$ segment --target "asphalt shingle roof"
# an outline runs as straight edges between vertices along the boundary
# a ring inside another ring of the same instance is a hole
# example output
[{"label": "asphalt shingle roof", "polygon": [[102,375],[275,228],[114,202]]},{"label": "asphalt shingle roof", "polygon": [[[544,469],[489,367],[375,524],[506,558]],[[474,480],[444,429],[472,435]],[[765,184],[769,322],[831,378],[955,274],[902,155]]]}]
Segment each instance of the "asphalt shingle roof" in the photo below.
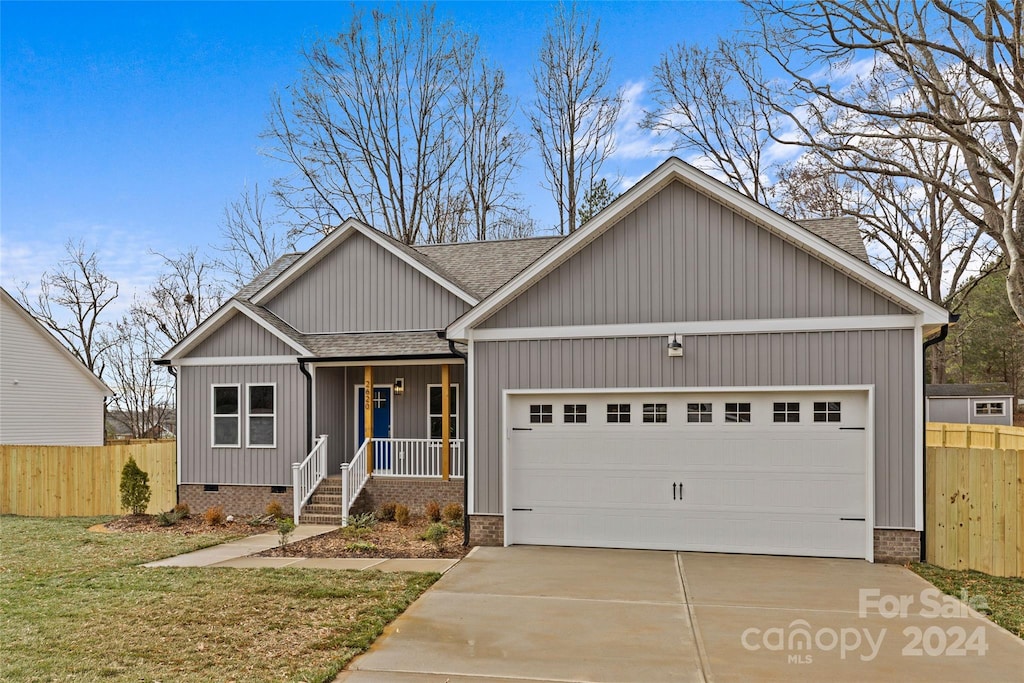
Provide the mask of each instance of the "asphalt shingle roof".
[{"label": "asphalt shingle roof", "polygon": [[415,250],[427,258],[442,273],[448,273],[470,293],[481,299],[491,294],[561,241],[563,236],[518,239],[417,246]]},{"label": "asphalt shingle roof", "polygon": [[864,262],[868,262],[868,257],[864,243],[859,230],[857,218],[852,217],[838,217],[840,218],[801,219],[794,222]]},{"label": "asphalt shingle roof", "polygon": [[996,383],[960,384],[930,384],[926,386],[926,396],[934,396],[966,397],[971,396],[1011,396],[1012,392],[1008,383]]},{"label": "asphalt shingle roof", "polygon": [[448,341],[440,338],[434,330],[420,331],[317,334],[301,335],[301,343],[318,357],[352,358],[373,357],[417,357],[427,355],[451,355]]}]

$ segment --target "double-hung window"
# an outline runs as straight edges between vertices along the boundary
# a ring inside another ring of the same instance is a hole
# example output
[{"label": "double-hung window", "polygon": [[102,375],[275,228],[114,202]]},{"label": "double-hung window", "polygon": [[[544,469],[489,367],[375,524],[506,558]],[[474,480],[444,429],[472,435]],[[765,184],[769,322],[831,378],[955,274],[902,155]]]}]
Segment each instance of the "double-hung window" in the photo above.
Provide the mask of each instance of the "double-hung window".
[{"label": "double-hung window", "polygon": [[217,447],[240,447],[240,385],[234,384],[230,385],[212,385],[212,446]]},{"label": "double-hung window", "polygon": [[[429,439],[442,439],[442,402],[443,394],[441,385],[430,384],[428,388]],[[449,438],[453,439],[458,438],[458,384],[450,384],[450,415]]]},{"label": "double-hung window", "polygon": [[276,384],[247,384],[247,446],[253,448],[276,448]]}]

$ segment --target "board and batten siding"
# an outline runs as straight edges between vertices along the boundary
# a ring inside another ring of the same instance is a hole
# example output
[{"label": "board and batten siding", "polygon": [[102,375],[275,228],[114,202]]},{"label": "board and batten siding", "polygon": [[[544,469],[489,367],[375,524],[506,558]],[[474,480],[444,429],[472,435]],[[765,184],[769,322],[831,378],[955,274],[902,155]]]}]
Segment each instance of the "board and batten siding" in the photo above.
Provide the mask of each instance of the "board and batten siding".
[{"label": "board and batten siding", "polygon": [[[910,330],[886,330],[684,336],[683,358],[667,358],[665,336],[604,339],[564,339],[473,343],[475,440],[469,452],[474,464],[471,483],[476,513],[502,514],[502,392],[506,389],[550,389],[700,387],[750,387],[840,385],[875,385],[875,525],[912,528],[915,522],[914,497],[914,332]],[[622,467],[630,467],[626,455]]]},{"label": "board and batten siding", "polygon": [[902,307],[857,282],[826,263],[682,183],[673,182],[482,323],[481,328],[504,328],[563,325],[581,325],[900,314],[906,312]]},{"label": "board and batten siding", "polygon": [[[330,472],[337,472],[343,462],[350,461],[356,450],[358,419],[355,402],[355,388],[362,385],[363,367],[330,367],[316,368],[316,434],[328,434],[328,466]],[[405,389],[401,396],[392,396],[393,408],[392,438],[429,438],[427,385],[441,383],[441,365],[421,365],[416,366],[382,366],[373,368],[374,384],[393,384],[396,377],[403,377]],[[464,391],[464,365],[451,364],[450,383],[459,385],[460,392]],[[461,439],[465,434],[465,418],[459,415],[458,433]],[[465,398],[460,394],[460,404]]]},{"label": "board and batten siding", "polygon": [[244,356],[260,356],[297,355],[295,350],[244,314],[236,314],[187,354],[191,358]]},{"label": "board and batten siding", "polygon": [[15,445],[66,445],[99,446],[104,444],[104,393],[85,373],[84,369],[54,346],[58,342],[42,337],[46,333],[27,320],[0,296],[0,415],[0,443]]},{"label": "board and batten siding", "polygon": [[[179,366],[179,399],[181,478],[182,484],[214,484],[275,485],[290,486],[292,482],[291,463],[302,461],[306,454],[305,416],[306,381],[296,364],[283,365],[209,366]],[[276,383],[276,448],[245,448],[246,383]],[[212,389],[213,384],[240,384],[242,400],[241,448],[213,448],[212,443],[211,423],[212,417]]]},{"label": "board and batten siding", "polygon": [[267,308],[301,332],[315,333],[442,329],[468,309],[469,305],[392,253],[358,232],[348,238],[266,304]]}]

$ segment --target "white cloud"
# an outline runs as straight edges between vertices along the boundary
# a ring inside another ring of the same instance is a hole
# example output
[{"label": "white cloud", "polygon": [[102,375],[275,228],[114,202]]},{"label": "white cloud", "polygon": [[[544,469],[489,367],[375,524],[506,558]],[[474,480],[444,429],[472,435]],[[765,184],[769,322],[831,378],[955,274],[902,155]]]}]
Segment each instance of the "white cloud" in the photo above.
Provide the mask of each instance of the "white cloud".
[{"label": "white cloud", "polygon": [[646,101],[645,95],[646,85],[643,81],[632,81],[625,84],[622,89],[622,105],[617,123],[613,132],[615,144],[610,161],[624,163],[652,159],[662,159],[671,153],[671,144],[653,132],[641,128],[640,124],[644,117]]}]

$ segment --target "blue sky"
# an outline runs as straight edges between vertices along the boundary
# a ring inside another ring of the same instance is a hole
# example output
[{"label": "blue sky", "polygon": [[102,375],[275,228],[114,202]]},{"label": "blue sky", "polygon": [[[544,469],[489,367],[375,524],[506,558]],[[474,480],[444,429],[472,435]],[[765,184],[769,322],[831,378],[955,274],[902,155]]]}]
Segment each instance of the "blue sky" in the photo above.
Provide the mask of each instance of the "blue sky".
[{"label": "blue sky", "polygon": [[[334,33],[347,24],[352,6],[335,2],[5,3],[0,4],[0,283],[11,290],[21,281],[34,281],[59,258],[65,239],[83,239],[128,294],[151,281],[159,263],[149,250],[171,252],[194,245],[204,249],[217,240],[223,208],[249,184],[265,186],[284,169],[259,154],[270,94],[294,81],[301,71],[301,48],[315,36]],[[667,153],[632,125],[645,104],[644,90],[658,57],[679,41],[708,43],[743,26],[739,3],[724,2],[601,2],[584,4],[602,23],[602,40],[613,61],[613,82],[631,95],[620,130],[619,152],[605,169],[606,175],[632,180],[654,168]],[[547,2],[441,2],[437,11],[478,34],[487,56],[506,69],[510,94],[525,106],[533,96],[529,75],[552,4]],[[555,221],[554,203],[538,183],[541,173],[538,156],[530,152],[518,187],[543,228]]]}]

